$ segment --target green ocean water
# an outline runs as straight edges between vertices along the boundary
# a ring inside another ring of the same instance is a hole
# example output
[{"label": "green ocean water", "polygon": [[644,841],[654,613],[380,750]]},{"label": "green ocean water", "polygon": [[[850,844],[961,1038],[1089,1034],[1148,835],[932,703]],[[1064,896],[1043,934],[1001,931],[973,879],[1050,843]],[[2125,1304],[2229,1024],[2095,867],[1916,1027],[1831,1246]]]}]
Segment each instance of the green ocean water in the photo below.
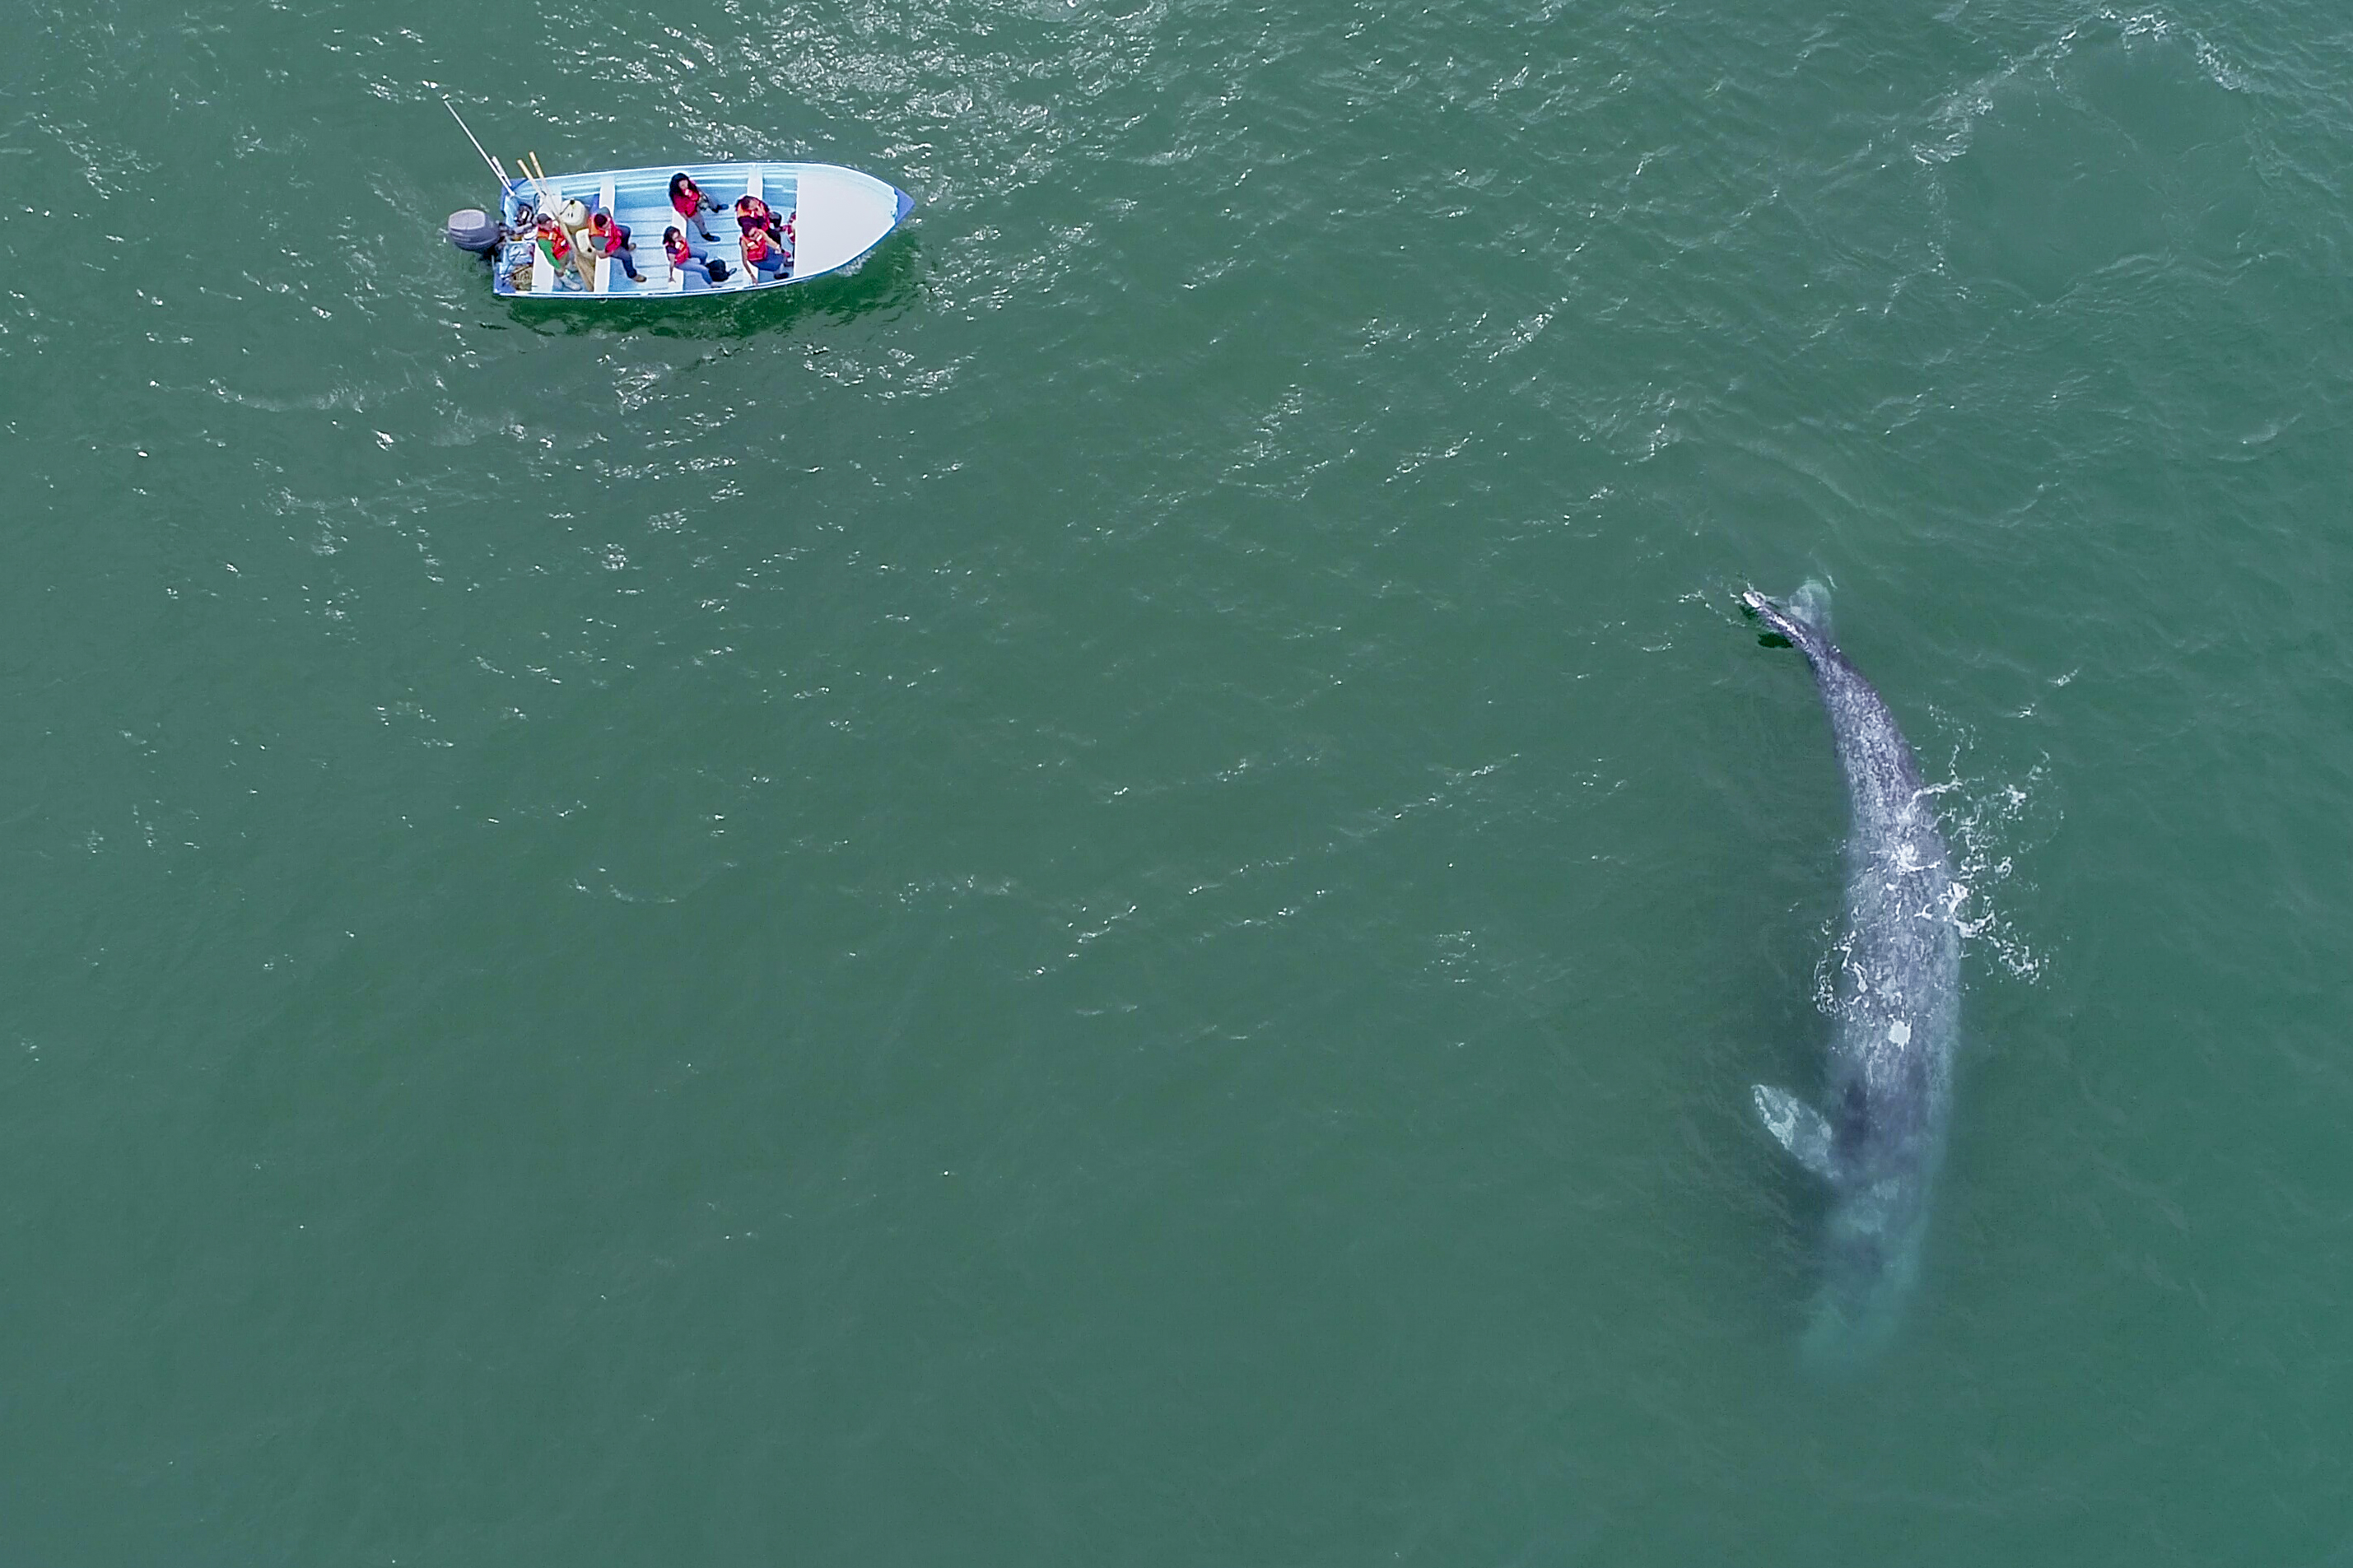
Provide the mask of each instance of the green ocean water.
[{"label": "green ocean water", "polygon": [[[2353,1561],[2353,1074],[2347,1058],[2353,689],[2345,450],[2353,412],[2353,25],[2313,0],[2132,12],[2037,3],[1264,6],[1107,0],[569,8],[34,0],[0,16],[5,688],[0,891],[0,1563],[32,1564],[2317,1563]],[[1749,1113],[1752,1081],[1816,1082],[1845,806],[1822,716],[1797,657],[1760,647],[1730,595],[1816,577],[1936,782],[1969,921],[1954,1131],[1920,1284],[1894,1344],[1843,1381],[1799,1365],[1819,1200]],[[565,169],[752,156],[850,163],[913,193],[918,216],[852,275],[762,299],[610,317],[501,303],[438,228],[489,181],[436,100],[447,90],[496,150]]]}]

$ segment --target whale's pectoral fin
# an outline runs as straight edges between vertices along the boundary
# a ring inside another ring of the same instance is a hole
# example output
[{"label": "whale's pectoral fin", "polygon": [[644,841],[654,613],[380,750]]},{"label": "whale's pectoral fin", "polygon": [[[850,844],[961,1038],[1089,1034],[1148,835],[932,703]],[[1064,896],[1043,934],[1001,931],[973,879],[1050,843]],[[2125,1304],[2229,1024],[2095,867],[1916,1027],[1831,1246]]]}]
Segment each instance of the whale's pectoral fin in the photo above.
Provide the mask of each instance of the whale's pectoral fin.
[{"label": "whale's pectoral fin", "polygon": [[1758,1114],[1770,1133],[1808,1170],[1826,1179],[1832,1175],[1832,1133],[1824,1117],[1785,1089],[1759,1084],[1753,1087],[1752,1093]]}]

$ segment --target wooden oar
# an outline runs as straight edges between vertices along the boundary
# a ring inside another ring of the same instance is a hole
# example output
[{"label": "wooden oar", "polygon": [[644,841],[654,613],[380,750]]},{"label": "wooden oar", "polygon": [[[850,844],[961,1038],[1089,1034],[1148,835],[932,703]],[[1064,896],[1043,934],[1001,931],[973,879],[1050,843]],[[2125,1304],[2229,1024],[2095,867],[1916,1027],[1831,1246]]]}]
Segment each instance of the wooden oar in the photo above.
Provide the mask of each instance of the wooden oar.
[{"label": "wooden oar", "polygon": [[543,176],[534,174],[529,164],[522,156],[518,156],[517,168],[531,183],[542,211],[550,211],[554,205],[553,198],[554,194],[543,182]]}]

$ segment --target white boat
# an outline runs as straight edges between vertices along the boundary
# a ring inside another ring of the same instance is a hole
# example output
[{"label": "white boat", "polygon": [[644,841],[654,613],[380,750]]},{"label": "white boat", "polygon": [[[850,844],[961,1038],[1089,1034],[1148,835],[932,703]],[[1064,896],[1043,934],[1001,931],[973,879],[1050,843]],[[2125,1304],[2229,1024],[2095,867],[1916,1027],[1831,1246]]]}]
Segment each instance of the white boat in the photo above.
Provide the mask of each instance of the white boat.
[{"label": "white boat", "polygon": [[[448,234],[453,244],[491,255],[494,290],[503,297],[570,301],[744,292],[786,287],[839,271],[869,253],[913,210],[913,198],[883,181],[851,169],[819,163],[696,163],[510,179],[495,226],[478,212],[454,215]],[[531,237],[538,214],[575,201],[628,228],[640,280],[631,280],[611,258],[596,258],[593,285],[586,288],[568,266],[558,274]],[[724,281],[708,284],[700,272],[675,270],[663,252],[662,233],[681,221],[669,203],[671,180],[685,174],[723,210],[702,215],[715,240],[689,236],[697,255],[727,264]],[[744,265],[733,203],[746,194],[760,199],[776,214],[791,217],[797,240],[787,270],[780,277],[765,279]],[[480,219],[470,235],[460,220]]]}]

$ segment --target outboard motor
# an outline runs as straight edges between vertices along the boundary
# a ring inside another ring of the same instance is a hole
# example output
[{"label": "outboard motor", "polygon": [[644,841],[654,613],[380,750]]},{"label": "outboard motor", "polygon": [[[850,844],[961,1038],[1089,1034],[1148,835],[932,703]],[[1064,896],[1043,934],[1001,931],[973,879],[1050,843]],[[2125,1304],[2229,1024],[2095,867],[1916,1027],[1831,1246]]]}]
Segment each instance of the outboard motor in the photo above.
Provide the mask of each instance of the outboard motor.
[{"label": "outboard motor", "polygon": [[446,237],[452,247],[479,255],[488,255],[499,247],[503,236],[500,225],[481,209],[470,208],[458,210],[448,217],[446,227]]}]

